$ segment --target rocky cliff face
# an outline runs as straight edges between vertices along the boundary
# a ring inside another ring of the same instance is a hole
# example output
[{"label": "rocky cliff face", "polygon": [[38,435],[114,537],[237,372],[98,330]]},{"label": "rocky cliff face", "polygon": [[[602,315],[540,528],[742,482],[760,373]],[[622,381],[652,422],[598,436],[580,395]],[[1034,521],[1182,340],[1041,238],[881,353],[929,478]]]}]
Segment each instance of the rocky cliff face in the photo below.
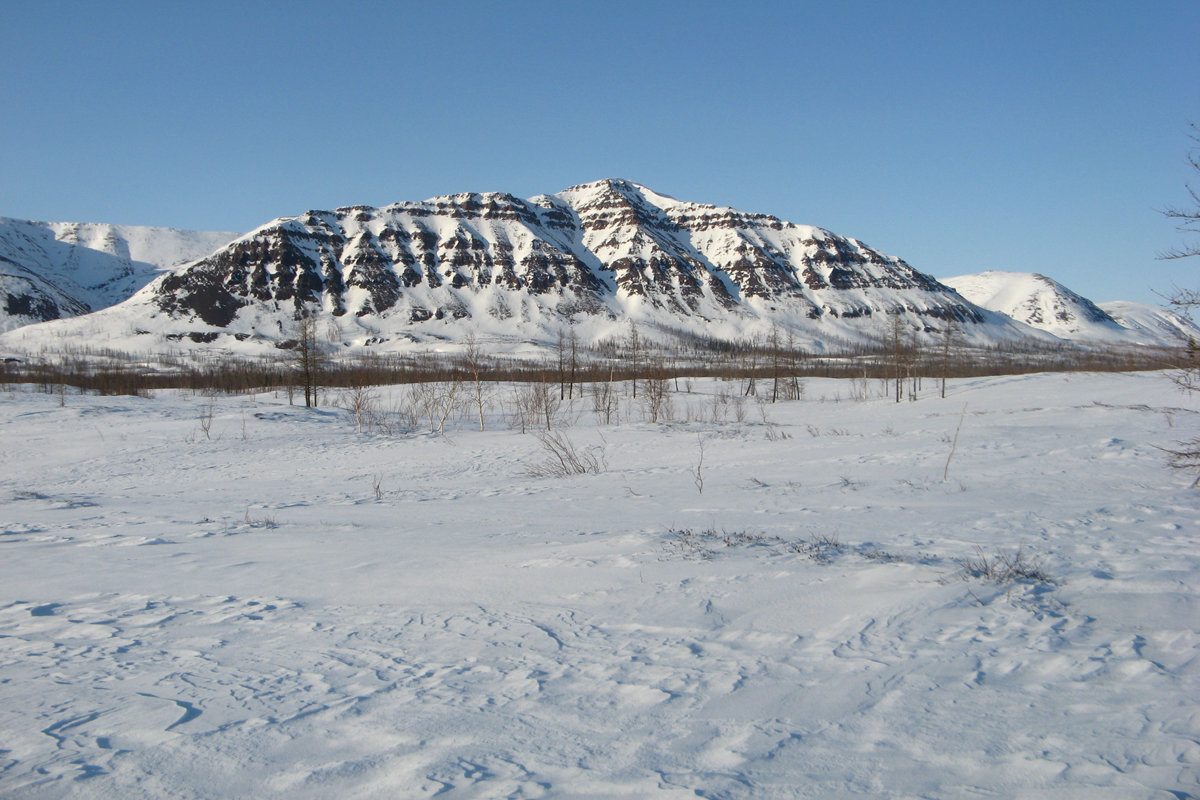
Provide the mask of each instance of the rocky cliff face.
[{"label": "rocky cliff face", "polygon": [[320,312],[353,324],[376,338],[436,331],[445,321],[472,320],[489,330],[512,330],[517,336],[531,324],[545,329],[590,318],[630,318],[703,333],[727,327],[732,335],[752,323],[798,325],[905,315],[916,329],[933,329],[947,320],[969,325],[985,321],[979,310],[948,288],[897,259],[830,232],[728,208],[678,201],[627,181],[606,180],[524,200],[503,193],[461,194],[377,208],[358,206],[279,219],[235,241],[205,259],[162,278],[147,289],[158,312],[177,320],[191,319],[216,328],[264,333],[264,322],[275,316],[277,330],[298,313]]}]

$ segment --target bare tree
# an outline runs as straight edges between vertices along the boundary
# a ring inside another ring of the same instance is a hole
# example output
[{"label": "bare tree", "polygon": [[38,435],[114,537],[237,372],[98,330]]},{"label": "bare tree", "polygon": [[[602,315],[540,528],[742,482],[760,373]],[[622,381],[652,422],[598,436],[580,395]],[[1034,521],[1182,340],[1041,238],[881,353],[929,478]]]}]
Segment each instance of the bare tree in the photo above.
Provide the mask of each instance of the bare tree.
[{"label": "bare tree", "polygon": [[[1200,346],[1194,337],[1189,337],[1180,368],[1174,376],[1175,383],[1189,393],[1200,392]],[[1178,231],[1188,236],[1200,236],[1200,191],[1188,184],[1187,189],[1191,199],[1190,205],[1183,207],[1172,207],[1164,211],[1165,216],[1176,221]],[[1177,449],[1168,451],[1171,466],[1181,469],[1200,469],[1200,438],[1178,443]],[[1176,287],[1167,297],[1167,301],[1178,313],[1190,319],[1193,312],[1200,307],[1200,289]],[[1190,258],[1200,256],[1200,240],[1191,240],[1176,248],[1161,254],[1160,258],[1169,259]],[[1200,174],[1200,127],[1193,123],[1191,137],[1196,144],[1187,155],[1192,168]],[[1200,485],[1200,474],[1192,485]]]},{"label": "bare tree", "polygon": [[798,349],[794,331],[788,329],[785,345],[788,374],[784,386],[786,400],[797,400],[802,399],[805,391],[804,385],[797,376],[798,368]]},{"label": "bare tree", "polygon": [[551,431],[561,411],[562,401],[554,394],[551,369],[547,368],[541,372],[540,380],[514,385],[510,400],[513,411],[510,417],[510,425],[514,428],[519,427],[523,434],[537,426],[544,426],[546,431]]},{"label": "bare tree", "polygon": [[951,356],[959,341],[962,331],[956,326],[951,318],[947,317],[942,334],[940,353],[940,396],[945,399],[947,380],[951,367]]},{"label": "bare tree", "polygon": [[775,404],[778,400],[780,385],[780,377],[782,356],[780,332],[778,324],[776,323],[772,325],[768,342],[770,350],[771,360],[772,380],[772,391],[771,402]]},{"label": "bare tree", "polygon": [[[1169,218],[1177,221],[1177,231],[1189,236],[1200,235],[1200,191],[1188,184],[1186,187],[1191,199],[1190,205],[1185,207],[1169,207],[1162,213]],[[1192,241],[1160,254],[1161,259],[1176,259],[1200,256],[1200,241]],[[1188,154],[1188,161],[1196,172],[1200,174],[1200,126],[1192,122],[1190,138],[1197,143]],[[1188,302],[1184,304],[1189,310],[1196,307],[1200,298],[1200,291],[1187,289],[1184,293]]]},{"label": "bare tree", "polygon": [[910,343],[903,317],[903,309],[899,309],[892,318],[886,343],[886,351],[893,373],[896,403],[900,403],[903,396],[903,389],[904,379],[910,374],[914,355]]},{"label": "bare tree", "polygon": [[485,420],[484,416],[485,394],[481,378],[483,355],[480,347],[473,332],[465,339],[465,360],[472,377],[475,403],[478,413],[479,429],[482,433],[485,429]]},{"label": "bare tree", "polygon": [[377,395],[370,387],[360,382],[356,382],[342,393],[341,398],[342,407],[353,413],[355,418],[357,432],[362,433],[365,421],[369,429],[375,420]]},{"label": "bare tree", "polygon": [[315,315],[307,311],[301,311],[297,319],[297,341],[294,351],[294,363],[304,392],[306,407],[318,407],[318,384],[321,365],[321,354],[317,331],[317,319]]},{"label": "bare tree", "polygon": [[562,400],[566,398],[566,388],[568,357],[568,347],[565,333],[560,329],[558,333],[554,349],[556,357],[557,371],[559,386],[559,399]]},{"label": "bare tree", "polygon": [[618,406],[617,392],[614,387],[613,373],[616,365],[610,363],[610,369],[607,381],[592,384],[593,411],[596,415],[597,421],[603,424],[613,424]]},{"label": "bare tree", "polygon": [[746,388],[742,396],[743,398],[749,396],[757,396],[757,387],[756,382],[757,376],[759,343],[757,337],[752,337],[749,342],[748,351],[750,360],[748,372]]},{"label": "bare tree", "polygon": [[601,447],[598,454],[593,450],[580,450],[564,432],[553,433],[548,431],[536,433],[545,455],[543,461],[526,465],[526,474],[532,477],[565,477],[582,474],[599,474],[607,468],[603,447]]},{"label": "bare tree", "polygon": [[629,359],[632,370],[632,384],[633,398],[637,397],[638,368],[641,350],[641,341],[636,323],[630,319],[630,330],[628,342]]},{"label": "bare tree", "polygon": [[[1192,203],[1187,207],[1172,207],[1165,210],[1164,215],[1176,221],[1178,231],[1187,236],[1200,236],[1200,191],[1188,184],[1187,189]],[[1189,337],[1184,364],[1175,377],[1176,383],[1189,392],[1200,391],[1200,344],[1193,337]],[[1176,312],[1189,319],[1200,306],[1200,289],[1175,287],[1166,297],[1167,302]],[[1159,255],[1163,259],[1180,259],[1200,256],[1200,240],[1194,240]],[[1200,174],[1200,127],[1193,123],[1191,139],[1198,144],[1188,153],[1188,161],[1196,172]]]},{"label": "bare tree", "polygon": [[436,401],[439,415],[436,430],[438,434],[444,433],[444,427],[447,420],[455,410],[457,402],[457,396],[461,386],[461,381],[457,376],[452,380],[444,383],[440,382],[433,384],[438,390],[436,394]]},{"label": "bare tree", "polygon": [[570,373],[569,380],[568,399],[573,399],[573,392],[575,387],[578,362],[578,335],[574,327],[572,327],[568,336],[569,354],[569,365]]},{"label": "bare tree", "polygon": [[561,405],[561,398],[556,400],[553,395],[549,381],[533,384],[537,406],[544,420],[546,432],[551,430],[553,422],[556,418]]},{"label": "bare tree", "polygon": [[509,401],[509,407],[513,410],[509,411],[510,427],[514,429],[519,428],[521,433],[524,434],[533,427],[536,412],[535,397],[531,384],[517,383],[511,386]]},{"label": "bare tree", "polygon": [[661,367],[644,380],[644,408],[646,416],[650,422],[655,423],[670,420],[673,411],[670,393],[670,380],[662,376]]}]

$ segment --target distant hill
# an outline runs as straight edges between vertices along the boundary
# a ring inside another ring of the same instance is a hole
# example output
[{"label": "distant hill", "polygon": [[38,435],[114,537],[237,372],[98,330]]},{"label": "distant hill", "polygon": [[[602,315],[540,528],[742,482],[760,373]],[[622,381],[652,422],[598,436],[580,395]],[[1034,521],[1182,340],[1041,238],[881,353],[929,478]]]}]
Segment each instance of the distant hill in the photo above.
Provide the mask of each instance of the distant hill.
[{"label": "distant hill", "polygon": [[32,323],[78,315],[123,302],[162,272],[201,258],[233,239],[238,234],[90,223],[38,222],[0,217],[0,330],[8,330]]},{"label": "distant hill", "polygon": [[1177,344],[1189,335],[1200,335],[1200,329],[1180,315],[1144,304],[1128,302],[1117,302],[1097,305],[1054,280],[1038,273],[997,271],[940,279],[977,306],[1003,314],[1017,321],[1065,340],[1079,342],[1144,344],[1169,346]]}]

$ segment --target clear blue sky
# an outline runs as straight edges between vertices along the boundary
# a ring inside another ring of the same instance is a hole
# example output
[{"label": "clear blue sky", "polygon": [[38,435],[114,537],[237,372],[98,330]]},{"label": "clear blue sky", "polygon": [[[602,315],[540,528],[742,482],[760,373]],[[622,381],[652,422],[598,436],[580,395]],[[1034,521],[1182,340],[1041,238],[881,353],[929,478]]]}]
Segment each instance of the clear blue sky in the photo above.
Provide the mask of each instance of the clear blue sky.
[{"label": "clear blue sky", "polygon": [[1187,162],[1189,121],[1200,122],[1200,1],[1128,2],[694,2],[32,2],[0,0],[0,216],[243,231],[308,209],[414,200],[451,192],[500,190],[526,197],[605,177],[625,177],[676,197],[767,213],[852,236],[940,278],[992,268],[1043,272],[1092,299],[1158,302],[1153,291],[1200,283],[1200,263],[1154,260],[1182,239],[1157,210],[1186,202],[1185,183],[1200,184]]}]

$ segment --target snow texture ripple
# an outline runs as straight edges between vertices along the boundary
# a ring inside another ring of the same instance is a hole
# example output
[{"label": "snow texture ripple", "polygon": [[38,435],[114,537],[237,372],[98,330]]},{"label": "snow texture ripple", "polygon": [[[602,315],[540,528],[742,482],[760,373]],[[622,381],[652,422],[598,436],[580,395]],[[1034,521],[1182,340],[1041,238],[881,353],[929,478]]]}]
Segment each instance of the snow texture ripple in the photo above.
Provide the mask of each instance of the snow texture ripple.
[{"label": "snow texture ripple", "polygon": [[[632,398],[622,400],[622,425],[597,427],[586,404],[575,403],[568,436],[604,455],[605,471],[566,478],[528,478],[525,468],[541,456],[537,439],[507,428],[496,405],[482,434],[466,416],[441,435],[360,433],[349,411],[297,409],[280,396],[115,398],[11,392],[0,394],[0,795],[11,798],[191,798],[976,797],[1189,798],[1200,790],[1200,513],[1186,477],[1163,469],[1161,447],[1195,434],[1200,417],[1160,374],[1003,377],[952,382],[948,398],[897,404],[841,381],[809,380],[805,400],[718,413],[726,383],[694,380],[674,396],[674,422],[643,423]],[[963,561],[1021,551],[1041,574],[1004,583],[966,574]]]}]

